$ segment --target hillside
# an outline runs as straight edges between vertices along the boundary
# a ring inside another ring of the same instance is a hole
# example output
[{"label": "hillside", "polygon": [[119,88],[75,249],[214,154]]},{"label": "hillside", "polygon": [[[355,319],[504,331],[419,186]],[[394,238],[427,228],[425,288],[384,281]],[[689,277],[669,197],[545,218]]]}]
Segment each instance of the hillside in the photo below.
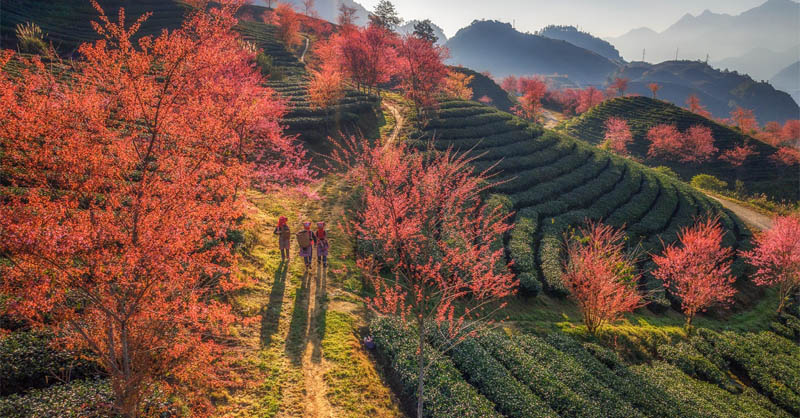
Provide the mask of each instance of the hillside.
[{"label": "hillside", "polygon": [[616,70],[616,64],[597,54],[564,41],[518,32],[509,24],[496,21],[476,21],[470,25],[459,30],[446,44],[450,51],[450,64],[461,65],[479,71],[488,71],[496,77],[503,77],[508,75],[555,74],[567,75],[571,81],[581,84],[600,84],[606,81],[608,75]]},{"label": "hillside", "polygon": [[[532,294],[543,288],[551,293],[564,295],[565,291],[561,281],[561,249],[563,234],[569,227],[582,222],[585,218],[600,219],[614,226],[626,225],[631,245],[641,245],[646,252],[661,249],[661,243],[675,241],[678,228],[692,223],[695,217],[702,214],[719,213],[728,231],[725,245],[737,247],[751,235],[740,221],[717,203],[684,184],[650,170],[641,165],[597,149],[582,141],[532,125],[497,109],[473,102],[451,101],[442,104],[437,118],[426,125],[422,138],[435,138],[435,148],[475,149],[478,169],[494,167],[505,181],[493,191],[507,195],[516,213],[516,227],[507,246],[523,287]],[[652,309],[669,307],[660,283],[651,278],[644,286],[654,291]]]},{"label": "hillside", "polygon": [[548,38],[562,40],[596,53],[614,62],[622,63],[624,61],[619,52],[614,46],[607,41],[596,37],[586,32],[581,31],[573,26],[562,26],[550,25],[536,32],[536,35],[543,36]]},{"label": "hillside", "polygon": [[800,103],[800,61],[796,61],[776,74],[770,79],[770,83],[777,89],[784,91],[790,94],[797,103]]},{"label": "hillside", "polygon": [[[791,0],[767,0],[762,4],[738,15],[721,14],[706,10],[698,15],[687,14],[664,31],[657,33],[648,29],[637,29],[619,37],[607,39],[617,47],[627,60],[641,60],[642,50],[646,48],[646,61],[657,62],[674,59],[677,50],[680,59],[697,60],[705,60],[708,54],[714,62],[731,57],[738,57],[747,52],[757,48],[765,48],[775,51],[784,51],[797,46],[797,17],[800,13],[800,4]],[[774,74],[787,64],[776,63],[768,73]],[[731,67],[731,70],[744,71],[744,68]]]},{"label": "hillside", "polygon": [[[401,34],[413,34],[414,30],[414,26],[420,21],[418,20],[410,20],[405,22],[396,28],[396,31]],[[434,34],[437,38],[436,42],[437,44],[444,45],[447,41],[448,37],[444,34],[443,29],[434,23],[431,23],[431,26],[434,32]]]},{"label": "hillside", "polygon": [[[628,148],[635,157],[642,159],[646,164],[654,166],[665,165],[674,170],[683,180],[688,181],[696,174],[704,173],[713,175],[726,181],[731,185],[738,179],[743,181],[748,192],[753,193],[764,193],[775,198],[798,199],[798,178],[792,174],[794,169],[776,165],[770,158],[777,150],[773,147],[742,134],[736,130],[708,119],[666,102],[641,96],[612,99],[602,103],[581,116],[565,122],[560,128],[566,133],[594,144],[603,142],[605,134],[605,121],[612,116],[628,120],[635,141]],[[696,124],[709,127],[715,139],[714,145],[719,149],[718,155],[738,145],[745,144],[753,146],[758,155],[748,159],[743,166],[737,169],[726,162],[715,158],[698,166],[669,161],[646,159],[649,142],[646,138],[647,131],[652,127],[661,124],[675,124],[681,132]]]},{"label": "hillside", "polygon": [[734,70],[748,75],[755,80],[768,80],[776,74],[777,70],[785,67],[796,61],[800,55],[800,43],[791,48],[785,50],[777,51],[762,47],[758,47],[748,51],[741,55],[720,60],[713,60],[709,63],[716,68]]},{"label": "hillside", "polygon": [[492,101],[487,104],[489,104],[503,111],[509,111],[514,104],[508,93],[504,90],[493,80],[485,75],[464,67],[450,67],[450,69],[473,77],[469,85],[473,92],[472,100],[477,101],[484,97],[488,97]]},{"label": "hillside", "polygon": [[645,96],[651,95],[647,85],[653,82],[660,84],[662,88],[659,92],[659,98],[683,107],[689,95],[694,94],[700,98],[702,104],[717,118],[727,118],[732,110],[738,106],[753,110],[757,119],[763,124],[769,121],[778,121],[782,123],[789,119],[797,119],[800,115],[800,107],[787,93],[777,90],[767,82],[757,82],[745,75],[734,72],[721,71],[699,61],[666,61],[656,65],[639,62],[631,63],[620,68],[612,77],[624,77],[630,79],[629,92]]}]

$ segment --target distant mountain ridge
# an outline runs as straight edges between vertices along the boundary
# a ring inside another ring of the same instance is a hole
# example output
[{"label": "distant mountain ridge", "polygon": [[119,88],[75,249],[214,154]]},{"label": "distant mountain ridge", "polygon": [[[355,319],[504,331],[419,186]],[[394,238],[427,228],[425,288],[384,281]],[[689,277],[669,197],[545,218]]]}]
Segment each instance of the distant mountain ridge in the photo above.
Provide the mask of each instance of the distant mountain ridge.
[{"label": "distant mountain ridge", "polygon": [[662,86],[657,97],[683,107],[690,93],[696,95],[715,117],[726,118],[738,106],[753,110],[759,122],[778,121],[782,123],[786,120],[800,118],[800,108],[790,95],[776,89],[768,83],[755,81],[748,76],[734,72],[726,72],[715,69],[702,62],[694,61],[669,61],[654,65],[635,61],[623,67],[611,77],[624,77],[630,80],[628,92],[645,96],[652,95],[647,85],[654,82]]},{"label": "distant mountain ridge", "polygon": [[510,24],[491,20],[476,20],[466,27],[459,30],[446,44],[450,51],[450,64],[464,66],[480,71],[488,71],[497,77],[503,77],[508,75],[551,74],[567,75],[571,81],[582,85],[590,84],[599,85],[606,82],[608,75],[616,71],[618,65],[607,58],[596,53],[564,41],[516,31]]},{"label": "distant mountain ridge", "polygon": [[794,98],[795,102],[800,103],[800,61],[796,61],[779,72],[770,79],[770,83],[776,88],[789,93]]},{"label": "distant mountain ridge", "polygon": [[[412,34],[414,31],[414,26],[421,21],[415,19],[413,20],[405,21],[403,24],[397,27],[396,31],[401,34]],[[434,33],[437,38],[437,44],[442,45],[446,43],[448,39],[446,35],[444,34],[443,29],[434,23],[431,23]]]},{"label": "distant mountain ridge", "polygon": [[[316,0],[314,4],[314,9],[320,18],[331,22],[336,23],[338,18],[340,5],[344,4],[349,7],[356,9],[355,18],[355,24],[363,25],[368,22],[369,11],[361,4],[353,0]],[[302,0],[282,0],[285,2],[291,4],[296,11],[304,12]],[[268,0],[254,0],[252,3],[256,5],[267,6]],[[273,8],[279,2],[276,0],[271,1]]]},{"label": "distant mountain ridge", "polygon": [[[719,14],[707,10],[696,16],[687,14],[660,34],[647,28],[639,28],[619,37],[607,39],[620,50],[622,56],[629,60],[640,60],[644,49],[647,62],[659,62],[667,60],[681,59],[705,59],[708,54],[712,62],[717,62],[727,58],[737,57],[757,48],[765,48],[775,51],[784,51],[800,44],[800,32],[798,32],[798,21],[800,14],[800,4],[791,0],[769,0],[761,5],[737,15]],[[787,63],[779,63],[776,67],[765,72],[774,74]],[[742,72],[744,68],[731,68]]]},{"label": "distant mountain ridge", "polygon": [[609,42],[582,31],[573,26],[548,25],[534,34],[541,36],[565,41],[582,48],[589,50],[607,58],[615,62],[624,62],[624,61],[618,50]]}]

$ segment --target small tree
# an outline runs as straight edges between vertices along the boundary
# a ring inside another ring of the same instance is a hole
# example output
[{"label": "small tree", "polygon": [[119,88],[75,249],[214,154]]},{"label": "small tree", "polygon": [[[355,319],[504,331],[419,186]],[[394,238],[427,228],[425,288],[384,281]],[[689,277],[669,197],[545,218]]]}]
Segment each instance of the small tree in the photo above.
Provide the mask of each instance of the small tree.
[{"label": "small tree", "polygon": [[718,149],[713,145],[715,141],[712,132],[710,128],[706,126],[697,124],[690,127],[683,135],[682,147],[679,158],[681,162],[697,163],[705,161],[711,158]]},{"label": "small tree", "polygon": [[616,77],[612,83],[611,87],[616,93],[618,97],[624,96],[629,84],[629,79],[622,77]]},{"label": "small tree", "polygon": [[500,85],[504,90],[510,94],[515,95],[515,96],[519,94],[519,82],[517,77],[513,75],[509,75],[501,80]]},{"label": "small tree", "polygon": [[542,106],[542,100],[545,96],[547,92],[547,85],[540,77],[521,77],[518,81],[520,93],[519,104],[513,109],[518,116],[535,121],[536,121]]},{"label": "small tree", "polygon": [[720,160],[726,161],[735,167],[739,167],[743,165],[746,160],[751,156],[758,154],[753,147],[749,145],[743,144],[730,149],[724,153],[720,156]]},{"label": "small tree", "polygon": [[454,70],[450,70],[445,80],[444,93],[448,96],[458,98],[464,100],[471,100],[473,95],[473,90],[469,86],[474,78],[474,75],[470,75]]},{"label": "small tree", "polygon": [[696,95],[692,94],[688,96],[687,101],[688,109],[692,112],[706,118],[711,118],[711,113],[700,103],[700,99]]},{"label": "small tree", "polygon": [[438,37],[436,36],[430,19],[424,19],[426,20],[419,21],[414,24],[413,32],[414,36],[424,39],[432,43],[436,43],[438,41]]},{"label": "small tree", "polygon": [[693,226],[682,228],[677,236],[681,246],[673,244],[668,245],[661,255],[654,255],[652,259],[657,266],[653,273],[655,277],[663,281],[665,287],[671,294],[679,299],[686,318],[687,328],[691,327],[691,323],[697,312],[703,312],[713,305],[730,303],[736,291],[732,286],[736,279],[730,273],[732,250],[721,246],[724,233],[716,218],[708,218],[697,222]]},{"label": "small tree", "polygon": [[308,86],[308,91],[310,102],[312,108],[325,108],[333,105],[339,102],[344,96],[344,88],[341,73],[331,69],[324,69],[320,71],[310,70],[312,78]]},{"label": "small tree", "polygon": [[741,108],[743,107],[738,107],[731,112],[731,119],[734,123],[737,128],[743,133],[748,135],[752,133],[757,130],[758,126],[752,110]]},{"label": "small tree", "polygon": [[402,19],[399,16],[392,2],[388,0],[380,0],[376,6],[374,11],[369,16],[370,24],[381,27],[387,30],[393,30],[402,23]]},{"label": "small tree", "polygon": [[355,25],[356,13],[357,9],[350,7],[343,3],[341,3],[338,9],[339,13],[337,18],[337,22],[345,31],[351,28]]},{"label": "small tree", "polygon": [[764,286],[776,286],[779,291],[780,298],[777,310],[779,314],[786,305],[792,295],[797,293],[800,288],[800,218],[796,215],[789,216],[779,216],[774,219],[772,227],[756,237],[756,247],[751,251],[742,251],[742,256],[757,269],[754,280],[757,285]]},{"label": "small tree", "polygon": [[405,97],[414,102],[418,116],[422,116],[427,111],[436,105],[436,96],[444,87],[444,83],[448,73],[447,67],[443,63],[446,53],[445,49],[415,36],[404,36],[398,47],[397,74],[400,80],[400,85]]},{"label": "small tree", "polygon": [[588,111],[592,108],[602,103],[605,99],[602,92],[594,87],[588,87],[588,88],[581,90],[578,96],[578,105],[575,110],[576,114],[580,114],[584,113]]},{"label": "small tree", "polygon": [[374,289],[376,296],[368,298],[369,306],[379,313],[396,316],[414,328],[418,338],[417,367],[418,374],[417,417],[423,417],[424,378],[428,365],[423,354],[426,337],[426,323],[435,323],[448,334],[444,337],[455,344],[487,323],[490,314],[503,306],[499,301],[515,293],[518,284],[506,265],[502,245],[495,245],[511,227],[508,215],[482,202],[481,196],[491,185],[485,173],[475,173],[471,167],[472,160],[448,151],[441,153],[422,153],[397,143],[370,145],[366,139],[351,139],[334,152],[333,161],[347,169],[349,179],[363,188],[362,205],[349,227],[353,235],[365,241],[370,251],[358,254],[357,263]]},{"label": "small tree", "polygon": [[657,94],[661,87],[658,83],[651,83],[647,85],[652,94],[653,99],[657,99]]},{"label": "small tree", "polygon": [[563,283],[577,303],[581,311],[584,323],[591,334],[595,334],[598,328],[606,324],[620,319],[624,313],[631,312],[645,304],[636,287],[640,276],[636,271],[635,258],[625,251],[624,232],[598,222],[587,222],[586,226],[578,230],[576,235],[568,237],[566,259],[563,261],[565,272],[562,276]]},{"label": "small tree", "polygon": [[662,124],[651,128],[647,134],[647,138],[650,142],[647,155],[650,158],[656,158],[671,159],[689,163],[698,163],[709,159],[718,149],[713,145],[714,139],[710,128],[700,125],[695,125],[691,127],[683,134],[679,132],[675,125],[666,125]]},{"label": "small tree", "polygon": [[606,132],[604,146],[618,154],[623,155],[628,155],[627,145],[634,141],[627,121],[620,118],[612,117],[605,121]]},{"label": "small tree", "polygon": [[303,0],[302,5],[303,3],[303,7],[304,13],[305,15],[313,17],[317,15],[315,8],[315,0]]},{"label": "small tree", "polygon": [[299,17],[290,4],[286,3],[279,3],[276,8],[273,15],[274,23],[278,25],[278,38],[290,48],[297,47],[302,41],[300,34],[301,22]]}]

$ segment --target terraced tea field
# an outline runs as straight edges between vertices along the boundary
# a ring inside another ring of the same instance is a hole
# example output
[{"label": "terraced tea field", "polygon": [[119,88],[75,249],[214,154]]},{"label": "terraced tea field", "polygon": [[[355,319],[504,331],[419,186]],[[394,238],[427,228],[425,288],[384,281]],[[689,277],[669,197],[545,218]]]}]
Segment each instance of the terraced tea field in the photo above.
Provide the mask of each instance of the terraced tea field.
[{"label": "terraced tea field", "polygon": [[[576,138],[584,140],[592,144],[603,143],[605,134],[605,121],[614,116],[627,120],[635,141],[628,147],[632,155],[653,166],[665,165],[672,169],[688,182],[692,176],[702,173],[713,175],[729,183],[731,187],[737,179],[743,181],[750,193],[763,193],[779,199],[785,198],[797,200],[800,187],[800,180],[796,174],[796,169],[777,165],[769,158],[777,151],[774,147],[747,136],[736,130],[713,121],[666,102],[640,96],[619,98],[607,101],[580,116],[564,122],[556,129]],[[646,138],[647,131],[658,124],[675,124],[681,132],[696,124],[706,126],[711,129],[719,152],[712,160],[696,165],[646,158],[649,142]],[[758,154],[749,158],[742,167],[737,168],[724,161],[718,159],[719,154],[741,144],[751,145]]]},{"label": "terraced tea field", "polygon": [[[444,354],[436,348],[441,346],[434,333],[429,333],[424,351],[426,362],[431,362],[425,377],[425,416],[496,417],[757,417],[787,417],[800,415],[800,348],[788,338],[769,331],[746,334],[702,330],[685,341],[658,346],[659,359],[647,364],[630,365],[613,351],[592,343],[582,343],[561,333],[545,335],[488,333],[469,338]],[[396,321],[384,318],[373,321],[371,328],[377,344],[380,361],[389,369],[402,403],[408,408],[416,403],[416,336]],[[785,316],[793,321],[787,337],[800,336],[800,322],[795,314]]]},{"label": "terraced tea field", "polygon": [[[632,161],[621,158],[564,135],[535,126],[499,110],[473,102],[449,101],[442,103],[436,119],[427,124],[423,137],[435,139],[434,146],[439,149],[469,150],[476,158],[475,166],[479,169],[493,168],[499,171],[501,184],[493,191],[508,196],[516,212],[516,226],[507,245],[523,288],[534,294],[543,288],[551,293],[563,295],[566,291],[561,281],[561,253],[564,234],[572,227],[587,219],[601,219],[614,226],[626,227],[631,247],[639,246],[642,252],[661,250],[661,242],[673,242],[680,227],[690,225],[697,216],[718,215],[727,232],[723,244],[735,248],[745,245],[751,234],[738,218],[693,188]],[[653,292],[651,309],[669,307],[661,283],[647,275],[646,288]]]}]

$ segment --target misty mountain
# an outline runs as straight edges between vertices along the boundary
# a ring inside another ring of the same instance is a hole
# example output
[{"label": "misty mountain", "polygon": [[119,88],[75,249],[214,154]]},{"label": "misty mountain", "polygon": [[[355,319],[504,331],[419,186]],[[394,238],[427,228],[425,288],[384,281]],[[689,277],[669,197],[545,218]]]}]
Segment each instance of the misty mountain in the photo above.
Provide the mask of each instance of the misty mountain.
[{"label": "misty mountain", "polygon": [[466,66],[481,72],[488,71],[498,78],[510,75],[555,74],[566,75],[571,81],[581,84],[603,84],[607,79],[608,75],[617,69],[617,64],[598,54],[564,41],[516,31],[510,24],[489,20],[477,21],[459,31],[445,43],[450,51],[450,64]]},{"label": "misty mountain", "polygon": [[611,77],[624,77],[630,80],[628,93],[650,96],[648,84],[654,82],[660,84],[662,88],[658,93],[658,98],[671,102],[679,106],[684,106],[689,95],[694,94],[700,98],[702,104],[717,118],[727,118],[732,110],[739,106],[753,110],[758,122],[778,121],[782,123],[786,120],[800,118],[800,108],[787,92],[777,90],[768,83],[755,81],[747,75],[715,69],[705,63],[696,61],[668,61],[656,65],[639,62],[632,63],[625,66]]},{"label": "misty mountain", "polygon": [[[619,37],[609,39],[627,60],[641,60],[642,50],[646,48],[646,62],[656,62],[674,60],[677,51],[678,59],[705,60],[708,53],[714,63],[730,57],[738,57],[757,48],[765,48],[775,51],[785,51],[799,44],[798,19],[800,15],[800,4],[791,0],[769,0],[762,5],[734,16],[726,14],[718,14],[707,10],[696,16],[688,14],[660,34],[645,28],[636,29]],[[780,69],[776,68],[773,73]]]},{"label": "misty mountain", "polygon": [[[410,20],[405,22],[396,28],[396,31],[401,34],[412,34],[414,31],[414,25],[418,23],[418,20]],[[447,38],[442,29],[433,22],[431,25],[437,38],[437,44],[443,45],[447,42]]]},{"label": "misty mountain", "polygon": [[548,38],[562,40],[596,53],[609,59],[615,62],[624,62],[618,50],[610,43],[594,36],[589,33],[580,31],[575,26],[564,26],[550,25],[536,32],[536,35],[543,36]]},{"label": "misty mountain", "polygon": [[730,69],[745,73],[757,80],[768,80],[778,72],[800,59],[800,44],[781,52],[776,52],[770,49],[762,47],[755,48],[740,56],[728,58],[710,63],[715,67],[722,69]]},{"label": "misty mountain", "polygon": [[770,79],[770,83],[776,88],[790,94],[798,104],[800,101],[800,60],[783,69]]},{"label": "misty mountain", "polygon": [[[339,6],[342,4],[356,9],[356,15],[355,23],[362,26],[368,22],[369,11],[358,2],[351,0],[315,0],[314,9],[320,18],[331,22],[336,23],[339,13]],[[283,0],[283,2],[290,3],[296,11],[303,12],[304,10],[302,0]],[[278,3],[278,0],[272,0],[271,2],[267,0],[253,0],[252,4],[266,6],[271,3],[273,7]]]}]

